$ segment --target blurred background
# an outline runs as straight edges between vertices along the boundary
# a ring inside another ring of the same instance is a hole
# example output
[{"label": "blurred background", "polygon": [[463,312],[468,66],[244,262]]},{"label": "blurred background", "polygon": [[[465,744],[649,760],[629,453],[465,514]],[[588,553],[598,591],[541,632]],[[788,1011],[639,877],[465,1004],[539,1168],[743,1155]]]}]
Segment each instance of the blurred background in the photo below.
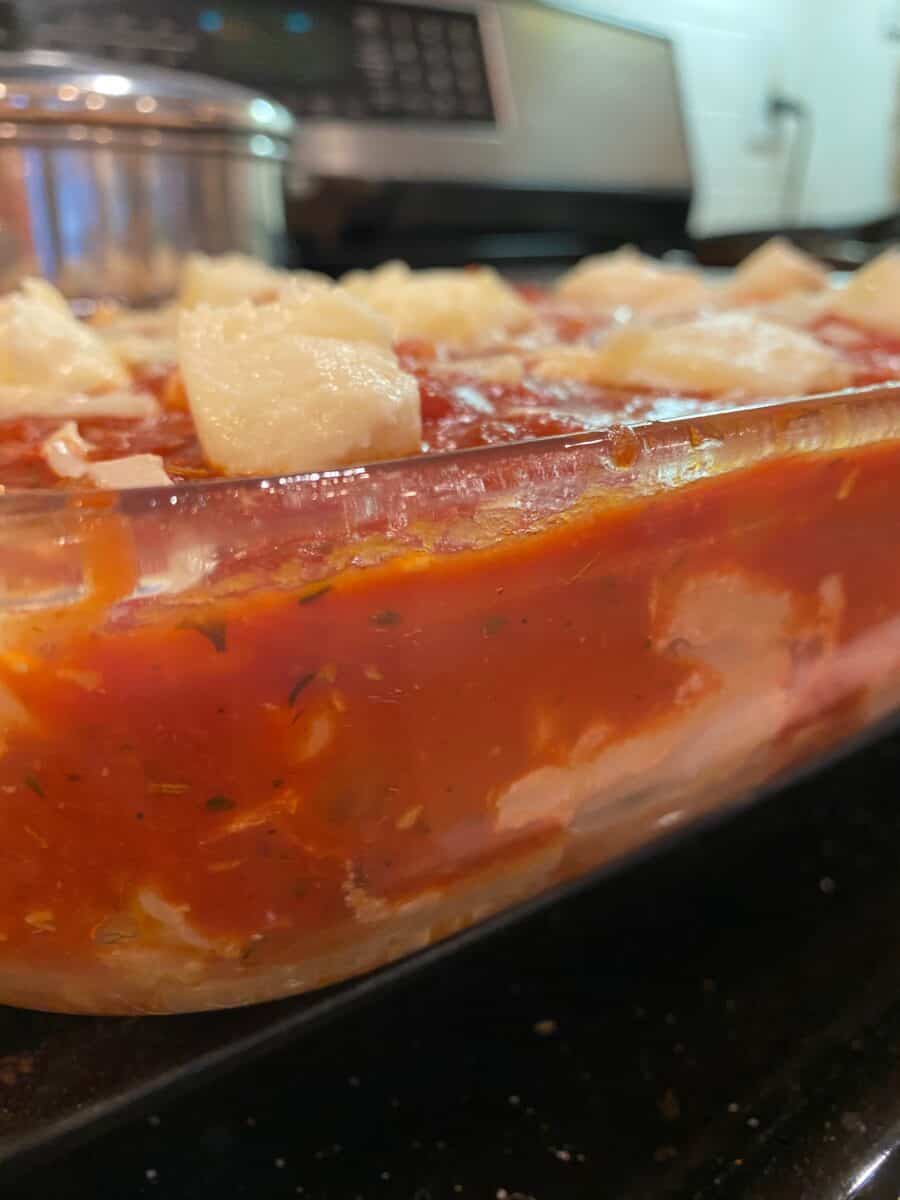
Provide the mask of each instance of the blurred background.
[{"label": "blurred background", "polygon": [[[871,0],[848,3],[838,0],[668,0],[656,3],[633,0],[590,5],[607,17],[651,23],[671,38],[679,74],[696,190],[690,216],[691,231],[701,237],[763,226],[862,224],[894,212],[898,206],[897,141],[897,98],[900,75],[900,4]],[[808,159],[792,180],[791,162],[804,121],[811,127]]]},{"label": "blurred background", "polygon": [[[654,252],[691,252],[709,265],[729,265],[773,231],[788,231],[839,267],[857,265],[894,234],[900,189],[897,148],[897,93],[900,76],[900,1],[889,0],[588,0],[570,3],[534,0],[220,0],[2,0],[0,34],[4,49],[84,53],[113,64],[127,82],[130,70],[165,68],[216,76],[281,101],[298,121],[287,171],[289,240],[283,250],[292,261],[335,271],[400,255],[419,265],[487,260],[514,267],[552,266],[630,240]],[[0,107],[0,137],[8,138],[34,107],[28,95],[8,96]],[[77,115],[92,128],[109,117],[102,94],[95,108]],[[140,88],[163,98],[169,85],[144,76]]]}]

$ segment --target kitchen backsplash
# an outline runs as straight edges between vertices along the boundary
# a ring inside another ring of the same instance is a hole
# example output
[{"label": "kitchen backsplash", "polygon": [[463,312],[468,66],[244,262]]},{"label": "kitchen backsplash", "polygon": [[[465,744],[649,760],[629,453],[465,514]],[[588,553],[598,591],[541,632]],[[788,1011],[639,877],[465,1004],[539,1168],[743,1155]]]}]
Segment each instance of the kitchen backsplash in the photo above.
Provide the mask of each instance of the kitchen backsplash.
[{"label": "kitchen backsplash", "polygon": [[[594,0],[586,0],[578,8],[668,33],[676,45],[697,189],[691,220],[694,233],[707,234],[774,225],[852,222],[885,215],[899,206],[900,168],[897,160],[897,123],[900,41],[888,36],[888,29],[900,27],[900,5],[880,0]],[[798,118],[788,114],[767,125],[766,98],[774,93],[801,103],[809,114],[811,144],[807,169],[797,171],[799,187],[791,189],[791,152],[802,158],[804,129],[797,129]]]}]

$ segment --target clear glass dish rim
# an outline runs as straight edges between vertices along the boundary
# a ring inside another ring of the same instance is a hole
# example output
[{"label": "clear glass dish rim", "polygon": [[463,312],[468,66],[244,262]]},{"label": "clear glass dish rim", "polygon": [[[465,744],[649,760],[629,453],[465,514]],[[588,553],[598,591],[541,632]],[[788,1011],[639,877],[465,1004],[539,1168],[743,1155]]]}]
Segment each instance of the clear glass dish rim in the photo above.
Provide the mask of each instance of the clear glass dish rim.
[{"label": "clear glass dish rim", "polygon": [[[393,476],[414,475],[419,483],[449,467],[464,466],[470,476],[511,458],[551,457],[597,447],[614,452],[616,444],[626,437],[650,454],[693,447],[707,435],[722,443],[731,436],[747,436],[756,416],[761,421],[782,409],[791,415],[810,415],[837,405],[883,398],[900,403],[900,379],[818,393],[768,398],[738,405],[723,404],[697,412],[630,423],[613,423],[600,429],[567,433],[461,449],[431,452],[328,469],[287,474],[209,478],[125,489],[51,488],[8,488],[0,494],[0,519],[25,512],[32,517],[81,506],[97,511],[95,506],[83,502],[109,496],[110,509],[127,496],[129,515],[137,515],[144,510],[159,510],[161,504],[197,503],[207,495],[253,495],[263,490],[273,496],[307,494],[311,503],[316,501],[322,484],[359,486]],[[752,465],[753,457],[733,470]],[[837,451],[841,445],[820,447]]]}]

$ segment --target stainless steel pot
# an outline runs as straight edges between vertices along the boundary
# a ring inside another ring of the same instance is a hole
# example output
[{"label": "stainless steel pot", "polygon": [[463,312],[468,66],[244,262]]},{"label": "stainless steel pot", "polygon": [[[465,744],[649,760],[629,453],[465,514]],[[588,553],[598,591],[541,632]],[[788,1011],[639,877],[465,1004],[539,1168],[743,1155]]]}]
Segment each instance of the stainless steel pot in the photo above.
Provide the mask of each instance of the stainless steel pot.
[{"label": "stainless steel pot", "polygon": [[215,254],[235,249],[277,262],[285,253],[284,175],[294,125],[285,108],[242,87],[197,75],[38,51],[25,54],[0,54],[0,291],[13,286],[26,274],[40,274],[52,280],[71,298],[115,297],[136,304],[151,302],[172,292],[183,255],[193,249]]}]

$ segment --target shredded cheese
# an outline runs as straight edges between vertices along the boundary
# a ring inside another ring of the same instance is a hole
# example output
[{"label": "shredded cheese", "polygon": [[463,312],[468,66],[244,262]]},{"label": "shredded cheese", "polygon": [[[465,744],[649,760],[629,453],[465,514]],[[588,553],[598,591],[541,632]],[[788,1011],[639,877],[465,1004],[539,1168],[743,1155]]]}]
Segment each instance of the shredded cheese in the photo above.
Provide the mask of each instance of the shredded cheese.
[{"label": "shredded cheese", "polygon": [[92,462],[86,457],[92,446],[81,437],[75,422],[67,421],[42,442],[41,455],[59,478],[86,479],[102,488],[119,489],[136,487],[169,485],[172,481],[165,471],[162,458],[153,454],[138,454],[102,461]]},{"label": "shredded cheese", "polygon": [[136,454],[120,458],[96,462],[87,464],[85,474],[97,487],[119,490],[140,487],[150,487],[171,485],[172,481],[165,470],[162,458],[154,454]]},{"label": "shredded cheese", "polygon": [[86,456],[92,447],[81,436],[74,421],[67,421],[53,433],[42,443],[40,453],[55,474],[62,478],[78,478],[84,475],[88,465]]}]

